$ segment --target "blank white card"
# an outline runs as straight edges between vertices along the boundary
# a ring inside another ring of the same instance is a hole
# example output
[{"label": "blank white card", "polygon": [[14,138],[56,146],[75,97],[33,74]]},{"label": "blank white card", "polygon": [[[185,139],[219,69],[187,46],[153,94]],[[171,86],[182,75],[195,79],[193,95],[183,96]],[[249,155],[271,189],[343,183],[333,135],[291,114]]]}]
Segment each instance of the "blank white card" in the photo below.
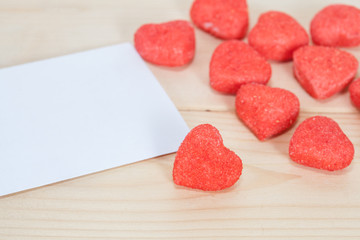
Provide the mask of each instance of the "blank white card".
[{"label": "blank white card", "polygon": [[0,196],[107,169],[176,151],[189,130],[186,124],[173,104],[131,44],[121,44],[3,69],[0,70]]}]

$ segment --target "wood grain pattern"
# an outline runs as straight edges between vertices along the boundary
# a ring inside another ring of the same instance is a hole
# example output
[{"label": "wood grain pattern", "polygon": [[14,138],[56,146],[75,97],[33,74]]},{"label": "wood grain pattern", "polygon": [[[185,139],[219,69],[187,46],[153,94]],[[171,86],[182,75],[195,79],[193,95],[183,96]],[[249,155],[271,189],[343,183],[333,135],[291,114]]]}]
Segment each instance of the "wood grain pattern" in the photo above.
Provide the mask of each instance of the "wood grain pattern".
[{"label": "wood grain pattern", "polygon": [[[75,239],[264,239],[360,239],[360,233],[360,154],[360,113],[351,105],[346,91],[326,101],[317,101],[308,96],[292,76],[292,63],[272,63],[273,73],[270,85],[288,89],[297,94],[301,102],[301,113],[297,125],[306,118],[315,115],[325,115],[336,120],[354,144],[356,153],[353,163],[343,171],[327,172],[299,166],[288,158],[288,144],[295,127],[280,136],[265,142],[259,142],[237,118],[234,109],[234,96],[227,96],[214,92],[208,85],[208,64],[213,50],[221,41],[196,29],[197,45],[196,57],[190,66],[171,69],[148,64],[191,128],[202,123],[211,123],[219,129],[223,137],[225,145],[235,151],[243,159],[244,171],[240,179],[232,188],[218,192],[204,192],[175,186],[172,181],[172,167],[175,153],[32,190],[0,198],[0,239]],[[142,23],[167,21],[174,19],[187,19],[191,0],[136,0],[132,1],[100,0],[60,0],[1,0],[0,5],[0,68],[131,40],[133,33]],[[260,13],[272,9],[285,11],[298,19],[301,24],[307,27],[315,12],[332,2],[331,0],[311,1],[273,1],[249,0],[252,27]],[[360,60],[360,47],[349,50]],[[342,1],[360,7],[356,0]]]}]

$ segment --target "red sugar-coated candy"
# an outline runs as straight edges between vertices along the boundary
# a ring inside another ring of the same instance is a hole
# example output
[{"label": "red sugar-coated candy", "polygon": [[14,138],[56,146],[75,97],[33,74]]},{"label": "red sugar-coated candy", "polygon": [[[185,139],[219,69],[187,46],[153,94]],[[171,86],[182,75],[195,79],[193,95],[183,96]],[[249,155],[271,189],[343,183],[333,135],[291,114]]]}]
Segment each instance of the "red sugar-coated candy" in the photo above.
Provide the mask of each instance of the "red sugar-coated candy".
[{"label": "red sugar-coated candy", "polygon": [[225,189],[233,185],[239,178],[242,172],[242,161],[235,153],[224,146],[222,138],[218,130],[210,124],[202,124],[192,129],[186,137],[179,148],[175,158],[173,173],[173,179],[175,184],[206,191],[213,191]]},{"label": "red sugar-coated candy", "polygon": [[349,47],[356,46],[360,45],[360,10],[352,6],[341,4],[334,4],[326,7],[316,14],[311,23],[310,30],[313,42],[317,45],[329,46],[338,47]]},{"label": "red sugar-coated candy", "polygon": [[292,93],[286,90],[278,88],[272,88],[264,85],[256,84],[246,84],[241,86],[236,96],[236,111],[238,116],[251,131],[256,135],[258,139],[262,141],[280,134],[292,126],[298,117],[300,104],[298,98]]},{"label": "red sugar-coated candy", "polygon": [[354,106],[355,106],[360,109],[360,78],[351,83],[349,87],[350,97]]},{"label": "red sugar-coated candy", "polygon": [[352,143],[344,133],[336,122],[327,117],[319,116],[315,116],[307,119],[300,124],[295,131],[290,141],[289,152],[290,158],[294,161],[300,164],[311,167],[331,171],[342,169],[348,166],[352,161],[354,154],[354,147]]},{"label": "red sugar-coated candy", "polygon": [[292,59],[292,54],[296,49],[309,43],[309,39],[308,35],[302,26],[293,18],[285,13],[274,11],[270,11],[262,14],[259,18],[257,23],[250,32],[248,38],[249,45],[251,46],[266,58],[277,61],[287,61]]},{"label": "red sugar-coated candy", "polygon": [[230,40],[222,43],[214,50],[210,64],[210,84],[212,88],[222,93],[235,94],[241,85],[247,83],[254,83],[267,84],[271,76],[271,67],[264,57],[262,56],[247,44],[241,41],[235,40]]},{"label": "red sugar-coated candy", "polygon": [[246,34],[248,26],[248,10],[246,0],[195,0],[191,8],[190,15],[192,20],[196,26],[205,31],[211,34],[216,37],[224,39],[239,39],[243,38]]},{"label": "red sugar-coated candy", "polygon": [[134,37],[135,47],[138,52],[143,59],[154,64],[168,66],[172,67],[185,65],[193,59],[195,51],[195,37],[194,30],[189,21],[177,20],[159,24],[146,24],[140,27],[136,32]]},{"label": "red sugar-coated candy", "polygon": [[306,46],[299,49],[294,52],[294,63],[293,68],[295,77],[306,91],[313,97],[317,99],[323,99],[328,98],[345,88],[354,78],[358,67],[358,60],[351,54],[332,47],[314,46]]}]

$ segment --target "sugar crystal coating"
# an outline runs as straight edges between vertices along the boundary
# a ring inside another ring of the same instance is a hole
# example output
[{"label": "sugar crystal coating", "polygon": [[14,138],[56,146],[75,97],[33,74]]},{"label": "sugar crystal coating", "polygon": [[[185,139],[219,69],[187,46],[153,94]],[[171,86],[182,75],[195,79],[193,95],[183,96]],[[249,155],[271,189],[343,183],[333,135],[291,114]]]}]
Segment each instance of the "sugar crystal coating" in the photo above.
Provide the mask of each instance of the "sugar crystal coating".
[{"label": "sugar crystal coating", "polygon": [[310,29],[313,42],[317,45],[329,46],[338,47],[351,47],[360,45],[360,10],[352,6],[341,4],[334,4],[326,7],[317,13],[312,20],[311,23]]},{"label": "sugar crystal coating", "polygon": [[256,135],[258,139],[262,141],[280,134],[285,131],[293,125],[298,117],[300,105],[298,98],[292,93],[284,89],[270,87],[258,84],[245,84],[238,90],[236,97],[236,111],[238,116],[251,131]]},{"label": "sugar crystal coating", "polygon": [[250,32],[248,38],[249,45],[251,46],[266,58],[269,59],[279,61],[287,61],[292,59],[292,54],[296,49],[309,43],[309,38],[304,28],[293,18],[287,14],[276,11],[268,11],[270,12],[263,13],[254,27]]},{"label": "sugar crystal coating", "polygon": [[239,39],[243,38],[246,34],[248,26],[248,9],[246,1],[247,0],[195,0],[192,5],[190,13],[191,18],[195,25],[201,29],[219,38],[226,39]]},{"label": "sugar crystal coating", "polygon": [[360,109],[360,78],[351,83],[349,87],[350,96],[351,100],[354,105],[355,106]]},{"label": "sugar crystal coating", "polygon": [[220,92],[230,94],[235,94],[241,85],[247,83],[254,83],[267,84],[271,76],[271,67],[264,57],[262,56],[247,44],[241,41],[235,40],[230,40],[222,43],[216,48],[212,56],[210,64],[210,84],[212,88]]},{"label": "sugar crystal coating", "polygon": [[134,37],[135,47],[136,49],[143,59],[154,64],[168,66],[172,67],[185,65],[193,59],[195,51],[195,35],[194,30],[189,21],[177,20],[159,24],[146,24],[140,27],[136,32]]},{"label": "sugar crystal coating", "polygon": [[329,98],[343,89],[353,80],[357,71],[358,65],[357,59],[349,53],[332,47],[316,46],[306,46],[299,49],[294,52],[294,63],[293,68],[295,77],[305,90],[313,97],[317,99],[324,99]]},{"label": "sugar crystal coating", "polygon": [[202,124],[192,129],[186,137],[179,148],[175,158],[173,173],[173,179],[175,184],[201,190],[210,191],[222,190],[231,186],[238,180],[242,172],[242,161],[235,153],[224,146],[222,138],[218,130],[210,124]]},{"label": "sugar crystal coating", "polygon": [[354,154],[354,146],[335,121],[327,117],[319,116],[315,116],[307,119],[300,124],[295,131],[290,141],[289,152],[290,158],[294,161],[300,164],[311,167],[331,171],[342,169],[348,166],[352,162]]}]

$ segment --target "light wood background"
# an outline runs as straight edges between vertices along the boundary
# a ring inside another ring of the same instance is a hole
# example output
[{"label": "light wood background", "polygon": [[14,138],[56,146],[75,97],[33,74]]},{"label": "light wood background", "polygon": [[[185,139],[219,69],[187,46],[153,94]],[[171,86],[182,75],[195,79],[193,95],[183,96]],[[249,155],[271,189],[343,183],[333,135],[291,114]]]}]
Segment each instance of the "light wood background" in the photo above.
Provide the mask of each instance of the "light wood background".
[{"label": "light wood background", "polygon": [[[208,66],[212,52],[221,41],[196,29],[197,47],[196,56],[191,65],[178,68],[166,68],[148,64],[191,128],[201,123],[211,123],[219,129],[223,137],[225,145],[233,150],[242,158],[244,165],[243,175],[232,188],[218,192],[205,192],[187,189],[173,185],[171,174],[175,153],[164,156],[0,198],[0,240],[31,239],[213,239],[360,239],[360,112],[351,105],[348,92],[344,92],[324,101],[317,101],[308,96],[292,76],[292,63],[272,63],[273,74],[269,85],[280,87],[293,91],[301,101],[301,113],[297,125],[306,118],[315,115],[325,115],[336,120],[354,144],[356,153],[352,164],[344,170],[335,172],[320,171],[297,165],[290,160],[287,153],[288,143],[295,128],[276,138],[260,143],[236,117],[234,109],[234,96],[225,96],[210,89],[208,81]],[[132,41],[134,32],[141,24],[163,22],[176,19],[189,19],[190,0],[0,0],[0,68],[128,41]],[[329,0],[276,0],[270,1],[248,0],[251,20],[250,26],[254,25],[260,13],[270,10],[285,11],[294,17],[308,30],[312,16],[323,7],[335,1]],[[351,52],[360,60],[360,48],[351,48]],[[341,1],[360,7],[358,0]]]}]

